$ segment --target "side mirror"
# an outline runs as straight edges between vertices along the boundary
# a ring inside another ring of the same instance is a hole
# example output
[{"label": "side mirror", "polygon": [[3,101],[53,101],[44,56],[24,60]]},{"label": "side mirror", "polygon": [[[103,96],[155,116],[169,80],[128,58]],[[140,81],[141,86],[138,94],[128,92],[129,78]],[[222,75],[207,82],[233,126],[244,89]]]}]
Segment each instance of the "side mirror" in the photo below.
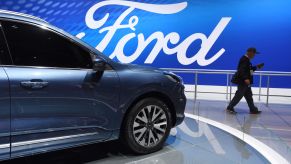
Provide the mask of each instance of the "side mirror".
[{"label": "side mirror", "polygon": [[93,70],[96,71],[104,71],[106,68],[106,62],[104,60],[100,59],[95,59],[93,62]]}]

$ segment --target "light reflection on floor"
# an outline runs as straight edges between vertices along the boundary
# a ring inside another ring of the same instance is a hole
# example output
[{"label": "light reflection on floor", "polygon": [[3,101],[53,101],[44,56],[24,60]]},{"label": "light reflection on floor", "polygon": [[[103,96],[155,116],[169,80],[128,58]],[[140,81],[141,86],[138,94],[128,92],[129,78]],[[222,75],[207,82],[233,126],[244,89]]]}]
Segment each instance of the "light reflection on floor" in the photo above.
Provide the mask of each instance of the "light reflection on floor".
[{"label": "light reflection on floor", "polygon": [[105,159],[90,162],[91,164],[96,163],[107,163],[109,164],[120,163],[157,164],[155,163],[167,164],[210,163],[257,163],[255,164],[264,163],[269,163],[266,159],[255,150],[251,147],[238,139],[216,128],[201,122],[197,123],[194,119],[186,118],[183,124],[176,128],[172,130],[171,135],[167,140],[167,144],[164,149],[160,151],[150,155],[142,156],[132,156],[128,155],[122,156],[115,156]]},{"label": "light reflection on floor", "polygon": [[235,115],[229,114],[225,111],[228,101],[206,100],[197,99],[196,103],[193,99],[188,99],[187,103],[186,112],[216,121],[241,131],[253,137],[266,145],[275,151],[288,161],[291,162],[291,104],[270,104],[267,106],[262,102],[255,102],[256,106],[263,112],[259,115],[255,115],[249,114],[248,107],[246,102],[240,102],[235,108],[238,113]]},{"label": "light reflection on floor", "polygon": [[199,122],[190,118],[186,118],[184,122],[176,128],[172,129],[171,134],[167,140],[165,147],[162,150],[152,154],[141,156],[133,155],[124,151],[122,146],[116,141],[91,145],[43,154],[12,160],[4,163],[10,164],[14,163],[31,164],[36,164],[55,163],[60,164],[64,163],[77,164],[82,163],[95,164],[99,163],[106,164],[132,163],[139,164],[177,164],[210,163],[268,163],[268,161],[260,154],[250,146],[237,138],[219,129],[201,122]]}]

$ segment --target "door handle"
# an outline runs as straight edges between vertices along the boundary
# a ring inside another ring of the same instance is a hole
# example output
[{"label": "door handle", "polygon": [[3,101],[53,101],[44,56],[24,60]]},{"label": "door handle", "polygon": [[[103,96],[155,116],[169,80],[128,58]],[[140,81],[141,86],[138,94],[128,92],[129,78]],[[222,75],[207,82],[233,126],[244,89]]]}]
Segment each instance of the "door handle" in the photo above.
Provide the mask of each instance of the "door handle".
[{"label": "door handle", "polygon": [[23,81],[20,83],[21,87],[28,89],[41,89],[46,87],[47,85],[48,87],[48,82],[42,81],[44,80],[37,79],[33,79],[29,81]]}]

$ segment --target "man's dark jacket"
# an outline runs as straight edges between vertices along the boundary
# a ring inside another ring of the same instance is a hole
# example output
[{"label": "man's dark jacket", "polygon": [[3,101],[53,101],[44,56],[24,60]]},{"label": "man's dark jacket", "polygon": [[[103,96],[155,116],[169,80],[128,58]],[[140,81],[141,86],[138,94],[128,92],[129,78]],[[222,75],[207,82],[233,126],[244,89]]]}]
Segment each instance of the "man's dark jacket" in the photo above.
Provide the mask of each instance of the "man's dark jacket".
[{"label": "man's dark jacket", "polygon": [[256,66],[252,66],[252,63],[251,63],[249,58],[245,55],[241,57],[238,65],[237,70],[238,80],[239,84],[243,84],[244,82],[244,80],[249,79],[251,84],[253,84],[253,77],[252,72],[256,71],[257,67]]}]

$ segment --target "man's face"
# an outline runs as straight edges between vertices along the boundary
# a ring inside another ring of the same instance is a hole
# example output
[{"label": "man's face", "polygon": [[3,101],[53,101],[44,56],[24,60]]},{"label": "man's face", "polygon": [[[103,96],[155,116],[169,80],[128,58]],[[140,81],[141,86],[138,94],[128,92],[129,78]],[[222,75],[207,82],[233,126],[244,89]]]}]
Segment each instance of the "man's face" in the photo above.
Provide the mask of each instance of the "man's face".
[{"label": "man's face", "polygon": [[255,52],[248,52],[248,57],[251,59],[253,59],[255,56],[256,55]]}]

